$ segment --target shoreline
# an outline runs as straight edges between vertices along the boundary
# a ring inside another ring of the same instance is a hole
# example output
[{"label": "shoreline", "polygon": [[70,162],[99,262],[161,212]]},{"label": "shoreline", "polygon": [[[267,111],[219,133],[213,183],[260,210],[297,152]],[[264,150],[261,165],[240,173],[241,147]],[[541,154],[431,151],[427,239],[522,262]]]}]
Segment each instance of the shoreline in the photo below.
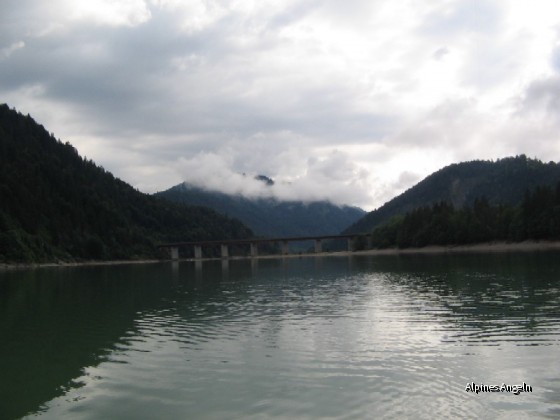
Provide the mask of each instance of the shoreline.
[{"label": "shoreline", "polygon": [[[495,242],[466,245],[429,246],[418,248],[407,248],[401,249],[395,248],[362,250],[356,251],[338,251],[317,253],[296,253],[284,255],[260,255],[256,257],[244,256],[231,256],[227,260],[258,259],[297,258],[320,257],[378,256],[424,255],[471,253],[494,253],[527,252],[554,251],[560,250],[560,241],[525,241],[516,243],[502,242]],[[105,261],[70,262],[36,263],[0,264],[0,270],[9,270],[43,268],[57,268],[95,266],[103,266],[137,264],[151,264],[167,262],[175,262],[169,259],[161,260],[127,260]],[[199,261],[210,261],[223,260],[218,258],[205,258]],[[191,258],[184,258],[176,261],[197,261]]]},{"label": "shoreline", "polygon": [[31,269],[38,268],[62,268],[75,267],[98,266],[126,265],[133,264],[151,264],[164,262],[167,260],[159,260],[148,259],[144,260],[120,260],[98,261],[72,262],[64,262],[38,263],[0,263],[0,271],[5,270]]},{"label": "shoreline", "polygon": [[442,246],[434,245],[418,248],[408,248],[400,249],[396,248],[382,249],[376,249],[360,251],[356,251],[355,254],[370,255],[389,255],[412,254],[429,254],[452,253],[496,253],[519,252],[526,252],[545,251],[560,250],[560,241],[525,241],[521,242],[493,242],[463,245],[448,245]]},{"label": "shoreline", "polygon": [[373,249],[353,251],[342,251],[324,252],[320,254],[308,253],[281,255],[266,255],[258,256],[257,259],[276,258],[318,257],[325,256],[341,257],[354,256],[388,256],[411,255],[422,254],[426,255],[447,254],[472,253],[490,253],[529,252],[552,251],[560,250],[560,241],[525,241],[521,242],[494,242],[463,245],[432,245],[416,248],[404,248],[402,249],[396,248]]}]

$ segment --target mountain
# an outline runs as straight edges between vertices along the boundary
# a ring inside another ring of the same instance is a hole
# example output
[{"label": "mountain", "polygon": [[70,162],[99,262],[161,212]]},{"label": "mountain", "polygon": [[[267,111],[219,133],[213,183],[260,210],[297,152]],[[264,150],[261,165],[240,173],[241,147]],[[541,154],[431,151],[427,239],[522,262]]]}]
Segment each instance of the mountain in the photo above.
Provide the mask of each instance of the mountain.
[{"label": "mountain", "polygon": [[82,158],[70,144],[60,142],[29,116],[23,115],[5,105],[0,105],[0,262],[36,262],[116,259],[136,259],[163,255],[154,247],[157,243],[175,241],[252,237],[252,232],[240,222],[205,208],[180,205],[140,192],[89,160]]},{"label": "mountain", "polygon": [[[362,217],[365,213],[362,209],[348,206],[337,206],[325,201],[321,201],[306,203],[298,201],[280,201],[270,198],[259,198],[251,199],[236,195],[231,195],[214,191],[209,191],[184,183],[154,195],[175,202],[209,207],[220,213],[238,219],[251,228],[256,235],[266,237],[277,237],[336,234]],[[273,185],[273,180],[263,175],[256,177],[267,185]]]},{"label": "mountain", "polygon": [[414,209],[424,206],[430,206],[434,203],[444,201],[451,204],[456,208],[473,205],[475,199],[485,197],[490,205],[518,205],[523,199],[526,192],[540,186],[554,186],[560,179],[560,164],[554,162],[544,163],[539,160],[528,158],[524,155],[491,161],[478,160],[450,165],[430,175],[422,181],[377,209],[369,213],[346,229],[342,233],[356,233],[369,232],[392,217],[398,215],[402,215]]}]

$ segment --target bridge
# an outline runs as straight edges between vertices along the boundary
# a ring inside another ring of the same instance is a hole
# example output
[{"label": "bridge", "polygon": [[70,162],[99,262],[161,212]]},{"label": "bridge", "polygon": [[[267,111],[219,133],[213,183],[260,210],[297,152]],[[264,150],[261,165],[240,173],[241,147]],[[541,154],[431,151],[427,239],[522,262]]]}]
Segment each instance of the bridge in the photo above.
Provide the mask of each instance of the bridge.
[{"label": "bridge", "polygon": [[230,257],[230,246],[235,245],[249,245],[249,255],[253,258],[258,256],[258,245],[263,244],[281,244],[281,251],[282,255],[290,255],[289,246],[290,242],[314,241],[314,253],[321,253],[323,241],[330,240],[347,240],[347,248],[350,252],[354,251],[356,241],[360,238],[365,238],[367,241],[367,247],[371,248],[371,236],[354,234],[350,235],[336,235],[314,236],[281,237],[273,238],[261,238],[243,239],[225,240],[195,241],[168,243],[158,245],[158,248],[169,249],[172,260],[179,260],[179,248],[191,247],[194,248],[194,260],[201,260],[203,257],[202,251],[203,247],[211,247],[220,246],[221,253],[221,257],[225,259]]}]

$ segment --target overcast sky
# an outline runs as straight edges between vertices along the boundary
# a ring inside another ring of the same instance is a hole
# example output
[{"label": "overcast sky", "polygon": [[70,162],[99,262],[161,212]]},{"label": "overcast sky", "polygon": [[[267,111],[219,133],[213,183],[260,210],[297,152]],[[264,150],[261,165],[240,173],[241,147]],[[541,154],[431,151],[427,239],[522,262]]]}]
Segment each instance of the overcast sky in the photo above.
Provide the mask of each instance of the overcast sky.
[{"label": "overcast sky", "polygon": [[72,143],[78,151],[145,193],[163,190],[182,181],[248,195],[264,194],[263,187],[251,177],[262,173],[278,181],[269,192],[283,198],[324,199],[373,209],[445,165],[466,160],[499,158],[523,153],[547,161],[560,161],[560,1],[554,0],[86,0],[0,0],[0,101],[34,117],[59,139]]}]

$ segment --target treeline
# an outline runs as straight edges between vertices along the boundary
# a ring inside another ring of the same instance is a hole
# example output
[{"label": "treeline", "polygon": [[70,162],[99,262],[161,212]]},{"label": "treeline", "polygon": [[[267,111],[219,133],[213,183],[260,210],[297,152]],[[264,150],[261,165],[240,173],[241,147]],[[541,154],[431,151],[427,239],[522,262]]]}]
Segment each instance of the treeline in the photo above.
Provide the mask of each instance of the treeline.
[{"label": "treeline", "polygon": [[155,247],[159,242],[178,241],[252,237],[252,232],[239,221],[218,214],[206,208],[181,205],[141,193],[91,161],[81,157],[71,145],[57,140],[29,116],[24,116],[4,105],[0,105],[0,262],[40,262],[151,258],[164,255]]},{"label": "treeline", "polygon": [[372,232],[372,245],[377,248],[397,247],[402,248],[432,245],[457,245],[496,241],[520,242],[526,240],[560,240],[560,181],[555,187],[541,186],[526,192],[521,204],[516,206],[506,205],[490,205],[485,197],[475,199],[474,204],[457,210],[449,203],[442,201],[429,206],[420,207],[401,216],[396,216]]}]

